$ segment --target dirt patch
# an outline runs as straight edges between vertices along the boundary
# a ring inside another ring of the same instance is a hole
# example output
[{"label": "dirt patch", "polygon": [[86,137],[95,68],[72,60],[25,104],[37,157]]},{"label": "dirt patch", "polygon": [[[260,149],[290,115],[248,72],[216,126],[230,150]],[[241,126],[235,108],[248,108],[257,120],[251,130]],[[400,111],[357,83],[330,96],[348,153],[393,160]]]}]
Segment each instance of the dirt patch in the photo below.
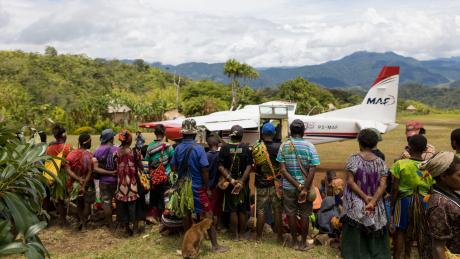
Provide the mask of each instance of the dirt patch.
[{"label": "dirt patch", "polygon": [[91,229],[87,231],[80,232],[73,230],[56,226],[51,226],[40,233],[40,238],[45,246],[51,254],[57,253],[62,254],[66,254],[81,251],[98,251],[107,249],[123,240],[110,231],[105,228]]}]

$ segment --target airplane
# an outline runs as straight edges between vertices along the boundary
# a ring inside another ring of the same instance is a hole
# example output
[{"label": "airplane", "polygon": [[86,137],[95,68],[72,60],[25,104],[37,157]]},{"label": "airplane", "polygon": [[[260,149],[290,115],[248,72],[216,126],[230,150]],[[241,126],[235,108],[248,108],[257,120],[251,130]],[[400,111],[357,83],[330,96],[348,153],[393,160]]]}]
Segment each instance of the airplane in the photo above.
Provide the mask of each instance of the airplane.
[{"label": "airplane", "polygon": [[[319,144],[352,139],[356,138],[360,130],[367,128],[374,128],[382,133],[386,133],[397,127],[396,116],[400,68],[396,66],[384,66],[379,73],[361,104],[315,115],[304,115],[296,114],[296,103],[280,101],[273,101],[255,105],[248,105],[234,111],[221,111],[202,116],[192,117],[196,122],[201,132],[197,135],[197,142],[204,144],[207,136],[211,133],[217,133],[224,141],[228,141],[228,136],[233,125],[241,125],[244,129],[243,143],[254,144],[260,139],[260,130],[263,123],[270,121],[276,126],[277,130],[275,138],[281,141],[288,137],[290,123],[297,118],[305,123],[305,131],[304,138],[315,144]],[[138,126],[144,128],[152,128],[156,125],[161,124],[165,125],[167,138],[173,140],[182,138],[180,133],[182,122],[185,118],[176,118],[178,119],[156,122],[143,123]]]}]

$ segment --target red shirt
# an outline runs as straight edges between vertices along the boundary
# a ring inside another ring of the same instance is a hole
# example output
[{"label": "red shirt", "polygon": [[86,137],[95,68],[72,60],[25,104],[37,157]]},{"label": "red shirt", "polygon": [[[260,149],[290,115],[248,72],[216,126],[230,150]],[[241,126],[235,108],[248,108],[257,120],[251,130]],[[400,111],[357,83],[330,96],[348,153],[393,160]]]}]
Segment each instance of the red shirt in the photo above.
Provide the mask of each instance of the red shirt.
[{"label": "red shirt", "polygon": [[67,155],[66,159],[71,170],[77,175],[85,179],[88,173],[93,171],[94,167],[93,157],[92,153],[88,150],[80,149],[76,149],[72,151]]}]

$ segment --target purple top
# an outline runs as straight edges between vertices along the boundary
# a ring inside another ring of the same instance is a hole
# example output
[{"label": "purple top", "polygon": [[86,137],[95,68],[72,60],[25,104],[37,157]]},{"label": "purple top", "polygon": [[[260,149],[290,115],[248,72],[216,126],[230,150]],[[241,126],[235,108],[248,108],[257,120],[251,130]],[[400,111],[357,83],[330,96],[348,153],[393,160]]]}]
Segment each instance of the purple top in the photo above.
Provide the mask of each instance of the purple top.
[{"label": "purple top", "polygon": [[[388,176],[388,170],[383,160],[379,158],[372,160],[364,160],[358,153],[349,158],[346,166],[346,170],[352,173],[355,182],[364,193],[369,196],[373,196],[377,190],[380,183],[380,178]],[[367,214],[364,209],[366,205],[359,195],[353,192],[349,186],[347,186],[344,191],[343,200],[343,205],[344,209],[343,213],[356,222],[366,227],[370,227],[377,231],[381,229],[387,224],[386,213],[382,197],[377,202],[374,213]]]},{"label": "purple top", "polygon": [[[116,163],[114,160],[114,154],[119,148],[115,146],[111,145],[101,145],[100,147],[96,149],[93,155],[98,161],[98,166],[104,169],[112,171],[112,170],[116,170]],[[117,176],[103,175],[101,175],[100,179],[100,183],[105,184],[116,184],[117,182]]]}]

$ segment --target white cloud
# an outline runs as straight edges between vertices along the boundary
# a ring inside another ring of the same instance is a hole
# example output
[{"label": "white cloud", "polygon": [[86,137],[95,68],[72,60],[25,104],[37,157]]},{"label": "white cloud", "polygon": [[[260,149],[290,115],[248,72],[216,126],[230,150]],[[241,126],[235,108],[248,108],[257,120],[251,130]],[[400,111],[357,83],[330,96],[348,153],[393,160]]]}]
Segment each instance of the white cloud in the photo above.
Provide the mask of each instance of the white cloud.
[{"label": "white cloud", "polygon": [[339,58],[358,50],[381,51],[392,51],[423,59],[460,55],[460,4],[455,1],[446,1],[442,4],[433,5],[430,1],[406,1],[402,4],[394,3],[390,9],[385,1],[373,1],[371,6],[365,1],[352,2],[346,1],[257,0],[251,1],[244,0],[225,1],[207,0],[181,1],[171,0],[167,1],[77,0],[72,1],[56,0],[0,0],[0,49],[22,49],[28,51],[43,51],[46,45],[53,45],[61,52],[84,53],[92,57],[117,58],[142,58],[146,60],[174,64],[191,61],[222,62],[233,57],[257,66],[279,66],[313,64]]}]

